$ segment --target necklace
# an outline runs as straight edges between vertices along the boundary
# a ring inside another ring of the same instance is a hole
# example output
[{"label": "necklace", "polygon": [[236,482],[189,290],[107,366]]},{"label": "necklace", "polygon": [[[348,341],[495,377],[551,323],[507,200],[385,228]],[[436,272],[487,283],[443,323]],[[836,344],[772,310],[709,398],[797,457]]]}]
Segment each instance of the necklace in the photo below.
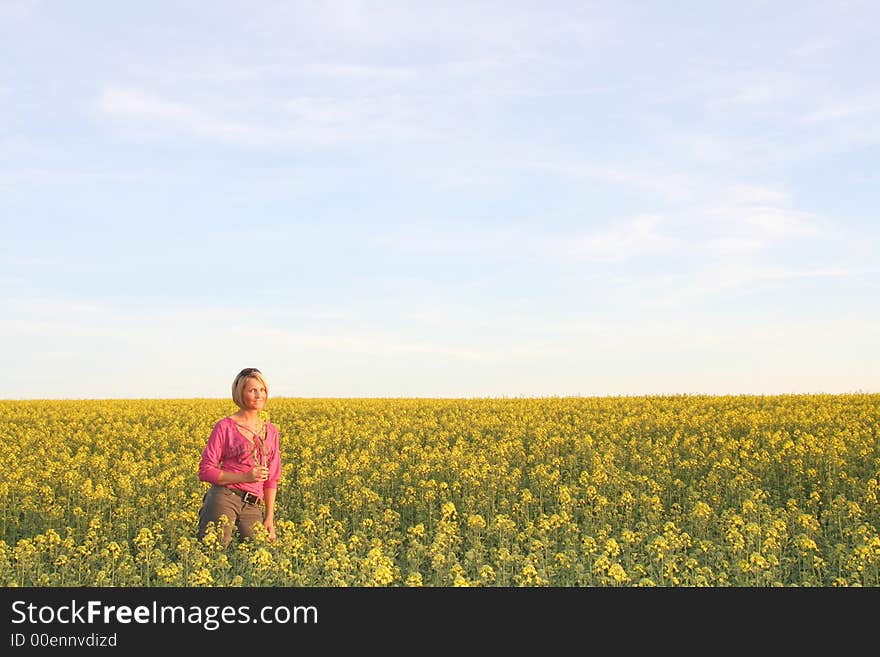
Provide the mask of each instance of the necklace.
[{"label": "necklace", "polygon": [[245,424],[235,421],[236,425],[241,428],[245,429],[255,436],[261,435],[264,427],[264,424],[261,420],[257,429],[252,428]]},{"label": "necklace", "polygon": [[259,425],[259,429],[255,430],[252,428],[235,420],[234,421],[238,427],[245,429],[251,433],[253,437],[251,438],[244,436],[252,445],[252,455],[254,462],[265,466],[268,462],[268,456],[264,451],[264,442],[266,438],[266,424],[260,418]]}]

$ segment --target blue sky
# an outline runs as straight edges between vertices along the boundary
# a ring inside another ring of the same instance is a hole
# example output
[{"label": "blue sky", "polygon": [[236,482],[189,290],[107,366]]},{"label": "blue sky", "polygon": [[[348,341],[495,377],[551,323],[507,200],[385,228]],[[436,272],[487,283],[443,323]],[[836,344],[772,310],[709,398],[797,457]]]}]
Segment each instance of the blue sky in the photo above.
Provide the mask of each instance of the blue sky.
[{"label": "blue sky", "polygon": [[0,298],[0,398],[225,397],[240,367],[261,367],[275,396],[406,397],[788,393],[880,391],[880,217],[880,38],[880,5],[873,2],[155,2],[143,3],[0,0],[0,219],[3,228]]}]

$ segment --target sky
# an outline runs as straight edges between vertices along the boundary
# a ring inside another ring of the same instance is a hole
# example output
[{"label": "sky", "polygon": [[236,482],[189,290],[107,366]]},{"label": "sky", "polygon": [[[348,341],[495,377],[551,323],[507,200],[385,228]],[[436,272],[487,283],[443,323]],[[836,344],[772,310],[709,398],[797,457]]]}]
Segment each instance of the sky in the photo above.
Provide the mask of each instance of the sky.
[{"label": "sky", "polygon": [[625,1],[161,1],[152,2],[0,0],[0,350],[2,399],[227,398],[236,372],[251,365],[264,371],[272,397],[502,397],[880,392],[880,79],[880,4],[872,1],[629,2]]}]

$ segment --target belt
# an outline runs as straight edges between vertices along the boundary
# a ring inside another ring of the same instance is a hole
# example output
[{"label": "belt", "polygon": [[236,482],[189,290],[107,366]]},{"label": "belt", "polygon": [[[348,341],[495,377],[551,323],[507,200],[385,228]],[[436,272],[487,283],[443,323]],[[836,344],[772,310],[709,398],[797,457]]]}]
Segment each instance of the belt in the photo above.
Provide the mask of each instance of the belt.
[{"label": "belt", "polygon": [[228,491],[229,490],[241,498],[245,503],[255,505],[259,504],[261,502],[261,498],[256,495],[252,493],[246,492],[239,489],[231,488],[227,487]]}]

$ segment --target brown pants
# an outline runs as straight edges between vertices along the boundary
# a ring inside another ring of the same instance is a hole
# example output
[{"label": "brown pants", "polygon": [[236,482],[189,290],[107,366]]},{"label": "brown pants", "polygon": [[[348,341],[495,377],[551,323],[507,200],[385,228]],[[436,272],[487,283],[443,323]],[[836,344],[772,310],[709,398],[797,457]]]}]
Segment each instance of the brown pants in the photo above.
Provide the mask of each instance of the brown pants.
[{"label": "brown pants", "polygon": [[233,526],[237,527],[242,538],[251,538],[255,535],[254,525],[263,521],[263,510],[260,504],[246,504],[243,499],[226,487],[214,485],[205,493],[199,515],[199,523],[197,537],[201,540],[207,532],[210,522],[219,523],[222,515],[227,516],[228,522],[223,525],[223,547],[227,546],[231,538]]}]

